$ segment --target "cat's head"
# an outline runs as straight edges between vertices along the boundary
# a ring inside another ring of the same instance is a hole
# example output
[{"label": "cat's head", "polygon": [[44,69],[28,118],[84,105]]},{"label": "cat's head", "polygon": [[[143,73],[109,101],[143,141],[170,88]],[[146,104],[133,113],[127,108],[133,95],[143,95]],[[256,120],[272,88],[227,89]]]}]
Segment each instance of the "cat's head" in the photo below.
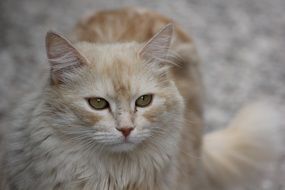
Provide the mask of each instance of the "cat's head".
[{"label": "cat's head", "polygon": [[66,140],[80,144],[89,149],[99,149],[104,151],[117,152],[131,151],[139,147],[143,147],[145,143],[151,143],[155,146],[163,141],[158,139],[174,138],[181,124],[183,115],[183,100],[169,74],[171,68],[168,59],[168,53],[173,31],[173,25],[167,25],[146,44],[130,43],[104,44],[98,44],[83,42],[73,44],[58,34],[49,31],[46,39],[47,53],[51,68],[50,83],[45,103],[47,112],[50,116],[50,123]]}]

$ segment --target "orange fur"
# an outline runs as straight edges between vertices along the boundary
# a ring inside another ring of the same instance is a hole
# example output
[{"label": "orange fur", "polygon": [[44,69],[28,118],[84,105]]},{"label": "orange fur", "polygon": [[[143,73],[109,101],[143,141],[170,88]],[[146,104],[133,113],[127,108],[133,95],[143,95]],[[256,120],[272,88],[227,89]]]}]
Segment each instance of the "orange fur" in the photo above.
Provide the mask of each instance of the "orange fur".
[{"label": "orange fur", "polygon": [[[121,42],[135,41],[140,42],[144,42],[150,39],[153,35],[157,33],[159,29],[169,23],[174,23],[174,21],[155,12],[147,10],[140,8],[125,8],[123,9],[104,11],[98,12],[86,18],[82,19],[82,21],[78,23],[75,29],[75,36],[78,41],[84,41],[100,43]],[[176,23],[175,25],[176,37],[178,42],[191,43],[191,39]]]},{"label": "orange fur", "polygon": [[[179,172],[176,176],[176,182],[172,189],[182,189],[187,186],[191,186],[194,189],[206,189],[209,184],[204,180],[206,176],[217,185],[217,182],[221,188],[224,184],[226,189],[234,185],[241,186],[240,182],[246,184],[246,177],[239,181],[233,181],[237,175],[229,171],[226,163],[220,163],[216,164],[216,159],[210,156],[217,154],[210,148],[212,144],[218,143],[225,139],[224,143],[230,143],[234,141],[241,144],[243,148],[233,146],[218,153],[220,158],[232,163],[233,167],[242,168],[238,171],[238,175],[243,175],[242,172],[248,173],[245,168],[253,171],[257,169],[247,163],[238,162],[234,162],[234,157],[230,161],[228,156],[229,152],[234,152],[236,158],[241,154],[247,154],[247,159],[256,159],[256,155],[260,154],[265,157],[255,161],[257,162],[270,161],[270,159],[266,159],[266,155],[272,154],[273,158],[276,152],[259,149],[254,150],[256,144],[261,143],[255,136],[261,136],[266,134],[246,134],[253,137],[252,141],[244,143],[241,138],[236,138],[230,139],[226,137],[229,130],[232,134],[235,131],[231,129],[207,135],[202,142],[203,120],[202,108],[203,90],[199,68],[199,58],[192,40],[181,28],[177,23],[170,19],[155,12],[138,8],[124,8],[117,10],[102,11],[85,18],[76,26],[74,34],[76,41],[83,41],[99,43],[111,43],[135,41],[141,43],[148,41],[161,27],[169,23],[174,23],[175,28],[174,33],[174,39],[171,46],[171,51],[176,53],[180,59],[176,59],[175,63],[180,66],[171,68],[171,75],[185,101],[186,107],[185,115],[186,123],[181,132],[181,140],[179,146],[177,161],[177,167]],[[155,121],[155,114],[162,110],[152,110],[144,115],[150,120]],[[256,127],[254,126],[241,126],[241,133],[246,133],[246,127]],[[252,155],[247,153],[247,148],[257,152]],[[216,176],[212,169],[219,170],[221,176]],[[271,134],[275,135],[276,126],[272,126]],[[272,146],[273,151],[276,144],[273,143],[267,146]],[[200,161],[203,155],[203,163]],[[270,118],[266,121],[270,122]],[[237,123],[241,121],[234,121]],[[213,185],[210,189],[214,188]]]},{"label": "orange fur", "polygon": [[[200,76],[199,65],[199,58],[192,40],[181,28],[179,25],[172,20],[155,12],[138,8],[124,8],[124,9],[104,11],[99,12],[84,19],[76,26],[74,34],[75,41],[83,41],[99,43],[111,43],[135,41],[140,43],[148,41],[161,27],[169,23],[174,23],[175,28],[171,51],[176,52],[180,58],[178,61],[178,67],[172,67],[171,74],[179,90],[186,102],[186,109],[185,114],[186,120],[186,124],[181,133],[180,152],[178,158],[178,167],[181,173],[177,175],[177,185],[174,189],[180,189],[180,184],[189,184],[189,180],[194,182],[201,176],[196,174],[195,168],[201,164],[199,158],[202,141],[202,96],[203,88]],[[155,114],[157,110],[148,112],[145,116],[151,120],[155,120]]]},{"label": "orange fur", "polygon": [[[199,69],[199,58],[192,40],[179,26],[170,19],[152,11],[136,8],[125,8],[117,10],[102,11],[83,19],[76,27],[73,33],[73,43],[53,32],[47,33],[47,55],[51,68],[51,83],[30,97],[30,101],[18,110],[21,115],[16,115],[7,135],[7,153],[4,166],[8,181],[3,180],[4,188],[8,185],[13,188],[28,190],[33,188],[47,190],[65,189],[77,190],[81,189],[138,190],[170,190],[219,189],[245,186],[256,172],[261,171],[261,167],[276,157],[278,141],[277,128],[278,124],[275,110],[266,105],[255,105],[241,112],[229,128],[203,136],[203,116],[202,105],[203,89]],[[103,109],[97,109],[88,102],[89,97],[102,98],[109,104]],[[153,93],[152,103],[147,106],[140,106],[135,103],[140,96]],[[121,133],[123,128],[132,130],[128,137]],[[33,180],[35,174],[39,174],[37,180]]]}]

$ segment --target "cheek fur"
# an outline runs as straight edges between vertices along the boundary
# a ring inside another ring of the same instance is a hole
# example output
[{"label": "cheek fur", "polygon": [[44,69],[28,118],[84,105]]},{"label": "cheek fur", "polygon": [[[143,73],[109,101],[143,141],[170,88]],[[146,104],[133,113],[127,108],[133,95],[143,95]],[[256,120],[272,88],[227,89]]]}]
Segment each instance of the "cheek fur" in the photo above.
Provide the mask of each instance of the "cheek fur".
[{"label": "cheek fur", "polygon": [[73,110],[74,114],[75,113],[77,117],[84,125],[83,127],[89,127],[99,131],[103,131],[105,132],[112,131],[114,128],[115,130],[116,122],[109,111],[106,109],[107,110],[95,111],[96,110],[93,111],[88,108],[85,107],[87,106],[78,106],[78,104],[76,108],[74,105]]},{"label": "cheek fur", "polygon": [[103,117],[103,116],[87,110],[84,106],[77,105],[73,105],[69,108],[71,108],[72,112],[76,115],[78,119],[85,123],[87,126],[91,126],[101,121]]},{"label": "cheek fur", "polygon": [[89,111],[82,111],[80,112],[81,118],[81,119],[88,123],[90,125],[95,125],[101,121],[102,121],[103,117],[97,114],[88,112]]},{"label": "cheek fur", "polygon": [[167,111],[166,101],[168,101],[165,98],[158,95],[157,94],[153,100],[152,104],[146,109],[144,109],[143,117],[147,120],[152,123],[155,122],[159,122],[161,119],[161,115]]},{"label": "cheek fur", "polygon": [[143,115],[143,117],[144,117],[150,122],[159,122],[160,118],[160,115],[167,110],[165,108],[164,106],[156,106],[154,107],[153,107],[146,111],[145,112]]}]

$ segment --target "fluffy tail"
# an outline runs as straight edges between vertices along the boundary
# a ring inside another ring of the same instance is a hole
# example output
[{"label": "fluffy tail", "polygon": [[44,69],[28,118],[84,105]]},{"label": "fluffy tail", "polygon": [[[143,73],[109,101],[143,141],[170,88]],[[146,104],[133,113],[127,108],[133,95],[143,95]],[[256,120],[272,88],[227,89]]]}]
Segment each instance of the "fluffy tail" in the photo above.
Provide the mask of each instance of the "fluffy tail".
[{"label": "fluffy tail", "polygon": [[211,184],[219,189],[247,189],[245,188],[256,189],[252,187],[257,187],[257,180],[271,168],[273,163],[277,163],[277,159],[281,152],[282,139],[281,122],[281,115],[277,110],[265,103],[258,103],[249,106],[241,110],[239,114],[234,119],[228,128],[207,134],[204,138],[203,153],[203,162],[206,172],[206,174],[212,183]]}]

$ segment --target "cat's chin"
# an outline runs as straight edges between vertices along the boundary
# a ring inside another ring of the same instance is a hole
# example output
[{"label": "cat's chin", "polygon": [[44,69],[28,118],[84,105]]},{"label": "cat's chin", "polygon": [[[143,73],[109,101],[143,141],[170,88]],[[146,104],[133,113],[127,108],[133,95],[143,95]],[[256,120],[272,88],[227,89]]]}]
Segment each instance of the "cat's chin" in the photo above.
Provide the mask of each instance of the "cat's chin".
[{"label": "cat's chin", "polygon": [[129,142],[124,142],[119,144],[113,145],[114,146],[110,147],[110,151],[115,152],[128,152],[132,151],[136,148],[137,144]]}]

